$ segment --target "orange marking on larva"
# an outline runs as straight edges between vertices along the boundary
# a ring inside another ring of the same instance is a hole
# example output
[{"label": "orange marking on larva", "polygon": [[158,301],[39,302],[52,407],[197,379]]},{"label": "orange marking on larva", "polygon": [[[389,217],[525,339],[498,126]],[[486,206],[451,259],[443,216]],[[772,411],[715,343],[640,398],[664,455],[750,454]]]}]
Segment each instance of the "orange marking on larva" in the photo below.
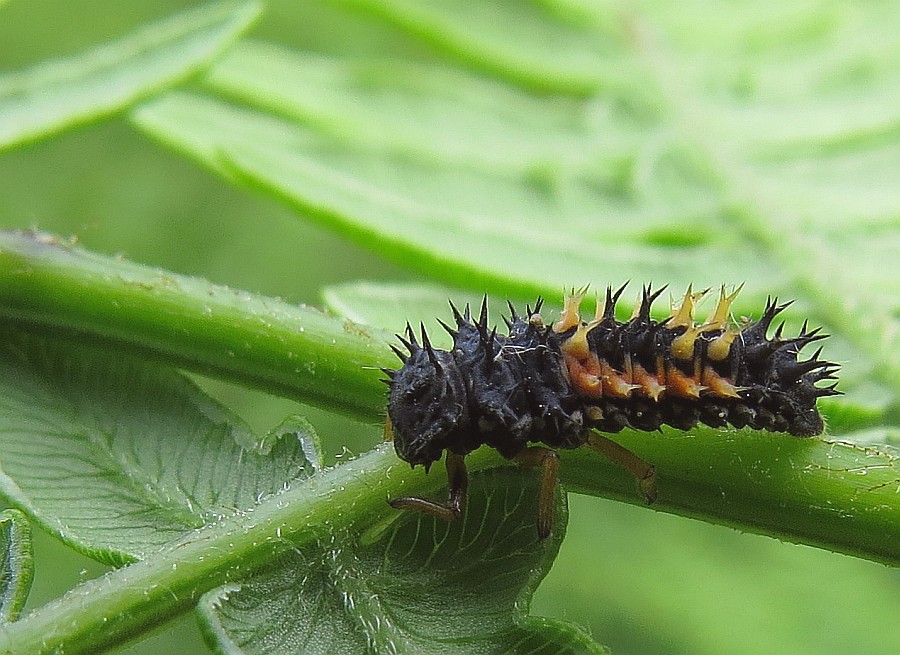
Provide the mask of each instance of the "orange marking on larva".
[{"label": "orange marking on larva", "polygon": [[587,372],[598,377],[602,377],[602,367],[597,355],[595,353],[591,352],[588,358],[582,361],[582,364]]},{"label": "orange marking on larva", "polygon": [[666,388],[667,394],[674,396],[683,398],[696,399],[700,397],[700,393],[706,389],[703,385],[694,378],[683,373],[675,367],[671,367],[667,372]]},{"label": "orange marking on larva", "polygon": [[587,397],[594,397],[598,398],[603,396],[603,383],[600,377],[589,370],[582,361],[572,358],[566,357],[565,360],[568,370],[571,383],[578,394]]},{"label": "orange marking on larva", "polygon": [[632,382],[640,386],[640,394],[648,397],[657,402],[659,398],[665,391],[667,387],[654,375],[650,374],[639,364],[632,365]]},{"label": "orange marking on larva", "polygon": [[561,345],[561,351],[565,356],[575,358],[579,360],[585,360],[591,353],[590,348],[586,337],[587,333],[583,324],[579,324],[577,331]]},{"label": "orange marking on larva", "polygon": [[603,397],[603,385],[601,377],[601,368],[596,354],[591,351],[586,337],[589,326],[582,323],[574,334],[561,345],[561,350],[571,383],[579,394],[588,397]]},{"label": "orange marking on larva", "polygon": [[656,356],[656,367],[654,373],[655,377],[660,380],[664,380],[666,375],[666,366],[665,357],[661,353]]},{"label": "orange marking on larva", "polygon": [[738,393],[739,389],[730,380],[719,375],[709,366],[704,369],[702,381],[712,395],[719,397],[736,398],[741,398]]},{"label": "orange marking on larva", "polygon": [[604,360],[600,360],[601,378],[603,381],[603,392],[605,397],[629,398],[633,390],[639,388],[639,385],[631,384],[617,371]]}]

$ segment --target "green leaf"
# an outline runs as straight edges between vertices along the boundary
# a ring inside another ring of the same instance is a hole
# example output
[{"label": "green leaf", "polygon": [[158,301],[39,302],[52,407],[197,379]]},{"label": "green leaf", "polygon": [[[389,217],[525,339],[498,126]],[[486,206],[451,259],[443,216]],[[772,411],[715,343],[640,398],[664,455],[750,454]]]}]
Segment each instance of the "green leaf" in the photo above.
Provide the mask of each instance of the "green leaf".
[{"label": "green leaf", "polygon": [[624,26],[601,16],[597,10],[579,10],[564,3],[530,2],[510,3],[499,0],[488,0],[474,4],[459,0],[452,1],[438,0],[335,0],[339,3],[361,8],[391,21],[461,61],[505,77],[538,91],[565,92],[587,96],[605,87],[633,85],[636,71],[619,53],[629,36]]},{"label": "green leaf", "polygon": [[259,445],[241,421],[201,393],[189,380],[171,370],[143,364],[126,356],[81,345],[75,353],[67,343],[3,329],[0,364],[0,493],[49,531],[89,556],[116,564],[143,557],[189,531],[256,504],[262,496],[280,491],[285,484],[308,473],[307,447],[295,435],[309,430],[286,423]]},{"label": "green leaf", "polygon": [[[478,307],[483,300],[483,296],[459,290],[428,284],[390,284],[370,282],[357,282],[328,287],[321,293],[328,309],[357,323],[381,327],[395,334],[402,332],[407,322],[412,325],[425,324],[435,345],[447,349],[453,342],[435,319],[439,318],[446,321],[450,313],[449,303],[453,302],[457,308]],[[499,322],[499,313],[505,311],[506,305],[495,303],[489,306],[491,322]],[[530,299],[532,305],[535,299]]]},{"label": "green leaf", "polygon": [[[203,96],[173,93],[141,107],[134,115],[138,124],[168,144],[186,152],[226,176],[238,176],[288,202],[326,224],[423,271],[469,287],[498,288],[521,294],[560,289],[591,275],[601,261],[605,269],[635,271],[641,279],[670,281],[674,288],[685,288],[694,276],[684,260],[702,261],[708,279],[751,279],[758,284],[746,294],[747,298],[764,298],[768,289],[781,287],[772,276],[777,270],[760,259],[757,252],[724,249],[722,244],[700,244],[678,249],[677,257],[667,256],[668,247],[659,245],[659,231],[627,236],[624,227],[641,222],[631,209],[614,200],[618,216],[605,222],[585,214],[585,207],[599,203],[613,213],[610,202],[582,184],[572,186],[565,206],[531,183],[489,176],[465,166],[439,165],[398,156],[382,156],[341,143],[275,117],[236,108]],[[594,240],[577,239],[581,233],[596,235]],[[658,221],[654,216],[643,214],[650,226]],[[511,230],[509,218],[515,217],[518,225]]]},{"label": "green leaf", "polygon": [[467,511],[462,521],[450,523],[416,514],[406,514],[394,522],[375,542],[364,545],[349,535],[336,535],[301,550],[294,550],[249,580],[210,592],[200,602],[200,616],[209,638],[221,654],[284,655],[295,653],[603,653],[580,630],[527,616],[531,595],[552,564],[565,531],[565,501],[561,494],[557,497],[557,518],[551,539],[538,540],[535,528],[537,477],[505,467],[473,476]]},{"label": "green leaf", "polygon": [[[534,60],[567,62],[585,52],[585,33],[604,48],[593,58],[627,70],[631,84],[597,84],[588,99],[575,92],[547,99],[473,76],[439,92],[421,80],[466,78],[444,60],[429,66],[294,55],[282,49],[248,45],[215,67],[207,80],[214,89],[234,96],[259,111],[230,107],[208,98],[171,96],[136,113],[137,122],[153,134],[223,173],[291,203],[302,213],[402,263],[455,286],[520,296],[593,281],[599,285],[631,279],[669,284],[678,291],[688,286],[746,282],[746,296],[736,310],[751,315],[768,294],[801,298],[811,318],[845,339],[848,376],[872,382],[866,393],[884,406],[900,397],[899,307],[890,270],[900,254],[896,217],[900,198],[889,177],[897,162],[897,48],[881,10],[811,5],[769,8],[765,14],[735,6],[712,25],[706,11],[694,6],[675,12],[657,6],[631,5],[625,10],[579,2],[535,3],[424,4],[352,2],[439,46],[444,54],[523,83],[521,78],[505,72],[510,51],[535,54]],[[546,120],[547,132],[534,126],[557,106],[563,118]],[[501,164],[506,155],[523,154],[519,164]],[[522,120],[509,119],[509,108],[524,109]],[[542,56],[547,43],[557,55]],[[387,128],[377,135],[379,118]]]},{"label": "green leaf", "polygon": [[[373,149],[476,166],[497,175],[539,175],[551,165],[570,171],[592,166],[596,160],[613,163],[626,156],[638,133],[633,129],[600,139],[599,133],[612,121],[609,117],[584,113],[581,103],[565,97],[537,98],[450,67],[428,67],[406,61],[327,57],[315,53],[294,52],[273,44],[244,40],[224,54],[204,79],[207,87],[300,122],[310,124],[338,140]],[[355,111],[336,115],[333,104],[351,102]],[[596,138],[596,152],[584,148],[584,139]]]},{"label": "green leaf", "polygon": [[0,76],[0,150],[45,137],[70,127],[96,120],[121,110],[134,102],[186,78],[204,66],[251,24],[262,9],[258,0],[228,0],[194,8],[142,28],[118,40],[65,59],[41,63],[25,70]]},{"label": "green leaf", "polygon": [[30,527],[26,517],[18,510],[8,509],[0,513],[0,571],[0,624],[16,621],[27,599],[31,586],[33,575],[31,536]]}]

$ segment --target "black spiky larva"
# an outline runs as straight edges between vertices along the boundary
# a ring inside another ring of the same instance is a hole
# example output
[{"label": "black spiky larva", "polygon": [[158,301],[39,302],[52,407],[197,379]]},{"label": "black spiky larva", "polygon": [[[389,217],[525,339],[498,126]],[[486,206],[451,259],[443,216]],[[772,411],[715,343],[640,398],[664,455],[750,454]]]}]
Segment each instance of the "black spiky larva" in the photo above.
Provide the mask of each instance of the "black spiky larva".
[{"label": "black spiky larva", "polygon": [[592,321],[584,321],[578,312],[587,288],[567,294],[560,321],[547,326],[540,315],[541,299],[521,317],[510,303],[507,336],[488,327],[486,296],[476,321],[467,306],[462,314],[450,303],[457,327],[443,326],[453,338],[452,351],[433,348],[423,326],[418,340],[410,325],[399,339],[409,353],[393,348],[404,365],[398,370],[384,369],[390,389],[387,432],[393,438],[397,454],[406,462],[428,468],[446,452],[450,492],[445,503],[410,496],[389,501],[394,508],[422,511],[451,521],[462,515],[468,486],[464,456],[485,444],[523,465],[543,468],[537,524],[542,539],[551,532],[558,458],[554,448],[573,449],[588,444],[635,475],[647,503],[655,500],[655,467],[598,432],[615,433],[627,427],[652,432],[664,425],[686,430],[700,423],[713,427],[731,426],[782,432],[804,438],[822,433],[824,425],[816,406],[817,398],[837,394],[835,383],[819,388],[817,382],[834,379],[838,365],[819,359],[820,349],[808,360],[798,360],[800,349],[827,336],[804,324],[798,337],[784,339],[780,326],[771,339],[766,335],[774,318],[788,306],[770,298],[759,321],[730,325],[730,307],[740,288],[729,295],[723,285],[717,306],[704,323],[694,323],[694,306],[706,292],[687,291],[680,305],[666,321],[652,320],[650,307],[666,287],[654,292],[647,285],[631,320],[616,321],[614,308],[625,286],[614,292],[610,286]]}]

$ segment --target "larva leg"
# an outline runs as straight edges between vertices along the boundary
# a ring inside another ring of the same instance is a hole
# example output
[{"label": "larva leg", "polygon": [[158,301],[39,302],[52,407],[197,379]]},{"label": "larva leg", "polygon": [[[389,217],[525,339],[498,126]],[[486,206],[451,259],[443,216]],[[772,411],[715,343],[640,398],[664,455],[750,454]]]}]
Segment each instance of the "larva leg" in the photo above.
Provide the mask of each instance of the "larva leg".
[{"label": "larva leg", "polygon": [[537,529],[539,538],[543,539],[550,535],[554,518],[555,500],[555,491],[558,477],[559,461],[558,454],[553,450],[539,446],[531,446],[523,449],[514,459],[520,466],[533,467],[539,466],[541,470],[541,477],[538,506]]},{"label": "larva leg", "polygon": [[588,444],[592,448],[629,472],[637,479],[640,490],[647,504],[652,504],[657,498],[655,467],[619,444],[605,437],[596,434],[589,437]]},{"label": "larva leg", "polygon": [[393,429],[391,420],[389,416],[385,420],[383,435],[383,441],[386,442],[393,441],[394,437]]},{"label": "larva leg", "polygon": [[460,518],[464,510],[468,485],[468,476],[463,456],[447,451],[446,466],[448,475],[449,493],[447,500],[442,503],[418,497],[403,497],[391,500],[389,504],[396,509],[418,511],[449,521]]}]

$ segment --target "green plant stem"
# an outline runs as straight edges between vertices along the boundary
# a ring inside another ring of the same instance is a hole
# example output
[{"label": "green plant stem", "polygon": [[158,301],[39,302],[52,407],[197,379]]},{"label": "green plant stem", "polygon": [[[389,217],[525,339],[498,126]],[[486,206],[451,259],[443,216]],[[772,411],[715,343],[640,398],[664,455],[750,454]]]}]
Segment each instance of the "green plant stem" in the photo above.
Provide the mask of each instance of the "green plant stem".
[{"label": "green plant stem", "polygon": [[[759,432],[747,429],[721,431],[700,427],[684,432],[668,429],[664,433],[624,432],[615,439],[657,466],[659,497],[653,508],[786,540],[811,545],[897,566],[900,562],[900,470],[895,452],[820,438],[800,439],[777,433]],[[564,453],[561,480],[568,490],[640,503],[634,481],[584,448]]]},{"label": "green plant stem", "polygon": [[[0,233],[0,316],[35,329],[65,330],[139,351],[150,357],[328,406],[371,419],[384,413],[384,393],[374,369],[393,360],[382,335],[312,310],[93,254],[43,235]],[[657,467],[660,474],[657,508],[897,565],[900,559],[900,469],[890,453],[849,444],[748,431],[696,430],[655,433],[624,432],[616,438]],[[390,513],[384,499],[401,495],[440,493],[447,481],[440,473],[426,476],[401,464],[385,446],[262,503],[253,511],[188,535],[182,542],[145,560],[82,586],[18,622],[0,629],[0,653],[34,653],[61,649],[68,653],[89,652],[120,642],[190,607],[198,595],[270,560],[273,550],[354,525],[367,526]],[[639,502],[633,479],[587,448],[563,453],[562,482],[569,490]],[[473,471],[502,462],[495,452],[482,448],[466,460]]]},{"label": "green plant stem", "polygon": [[0,317],[28,323],[33,328],[65,330],[139,351],[143,356],[301,400],[369,420],[383,411],[384,386],[377,381],[387,360],[386,334],[333,317],[316,310],[212,284],[205,280],[178,275],[86,251],[60,239],[45,234],[0,232]]},{"label": "green plant stem", "polygon": [[[96,653],[121,643],[190,608],[202,593],[241,577],[270,561],[281,550],[349,529],[358,530],[397,515],[384,500],[403,495],[439,496],[446,488],[446,474],[441,465],[426,476],[421,468],[413,471],[395,456],[389,443],[368,453],[297,484],[283,493],[264,499],[257,507],[186,535],[184,539],[141,561],[84,584],[15,623],[0,627],[0,654]],[[741,431],[724,436],[704,431],[663,435],[629,433],[623,443],[642,454],[652,449],[661,474],[659,508],[863,556],[894,565],[900,564],[900,507],[895,494],[900,478],[891,457],[878,451],[842,444]],[[600,455],[585,448],[562,453],[561,482],[568,489],[640,502],[634,480]],[[504,464],[497,452],[483,448],[466,458],[470,472]]]},{"label": "green plant stem", "polygon": [[[434,493],[447,483],[443,466],[436,466],[432,475],[426,476],[421,469],[414,471],[397,459],[390,444],[384,444],[369,453],[296,484],[285,492],[263,499],[258,506],[186,535],[183,539],[143,560],[84,583],[14,623],[0,625],[0,652],[4,655],[36,655],[45,653],[94,654],[119,645],[192,608],[203,593],[242,577],[268,563],[280,552],[315,541],[320,535],[325,539],[354,525],[369,526],[378,517],[392,518],[401,515],[387,505],[386,499],[402,495]],[[469,457],[470,470],[475,471],[501,463],[498,454],[485,449]]]},{"label": "green plant stem", "polygon": [[267,563],[280,550],[306,543],[365,518],[388,513],[387,494],[394,489],[413,490],[417,475],[392,476],[388,473],[399,465],[390,448],[382,447],[346,464],[299,483],[280,494],[265,499],[253,509],[186,535],[184,539],[140,562],[124,567],[80,586],[16,622],[0,626],[0,653],[30,655],[41,653],[96,653],[120,644],[193,607],[200,595]]},{"label": "green plant stem", "polygon": [[[308,309],[87,252],[44,235],[0,233],[0,316],[27,322],[31,327],[65,329],[133,348],[159,359],[351,413],[369,420],[383,416],[385,397],[377,369],[395,361],[382,334]],[[690,432],[668,431],[665,436],[633,432],[624,437],[627,445],[658,467],[661,477],[658,508],[895,564],[900,562],[900,482],[900,469],[889,454],[852,445],[747,431],[724,432],[700,427]],[[594,456],[588,465],[562,471],[571,488],[595,495],[635,499],[632,482]]]}]

